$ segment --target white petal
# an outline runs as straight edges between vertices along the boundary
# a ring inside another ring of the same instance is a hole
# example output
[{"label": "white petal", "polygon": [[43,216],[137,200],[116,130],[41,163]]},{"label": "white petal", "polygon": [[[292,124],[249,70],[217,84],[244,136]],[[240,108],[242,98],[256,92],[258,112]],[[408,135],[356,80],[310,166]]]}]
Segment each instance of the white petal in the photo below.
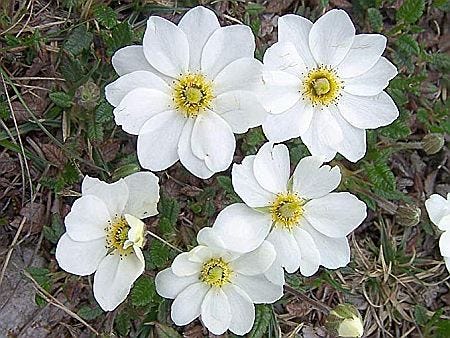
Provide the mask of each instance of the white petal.
[{"label": "white petal", "polygon": [[283,286],[285,283],[284,270],[278,257],[277,256],[274,262],[264,274],[265,277],[272,283]]},{"label": "white petal", "polygon": [[450,257],[443,257],[444,259],[445,264],[448,271],[450,272]]},{"label": "white petal", "polygon": [[361,129],[373,129],[390,124],[398,117],[399,112],[395,104],[389,95],[383,91],[379,94],[374,96],[358,96],[343,92],[341,97],[337,105],[340,112],[347,121],[354,126]]},{"label": "white petal", "polygon": [[198,6],[188,11],[181,19],[178,26],[185,34],[189,44],[189,69],[194,72],[200,70],[200,63],[202,51],[207,41],[213,32],[220,27],[218,20],[214,12],[202,6]]},{"label": "white petal", "polygon": [[270,205],[275,198],[275,194],[272,193],[260,186],[255,177],[253,172],[255,155],[251,155],[244,158],[241,164],[233,163],[232,174],[232,181],[233,189],[246,204],[251,207],[265,207]]},{"label": "white petal", "polygon": [[262,63],[252,57],[244,57],[236,60],[225,66],[217,75],[214,79],[214,93],[217,95],[231,91],[239,90],[250,91],[261,88],[263,84],[262,79],[263,79],[262,72]]},{"label": "white petal", "polygon": [[305,204],[303,215],[312,226],[326,236],[339,238],[347,236],[351,232],[360,225],[367,215],[366,210],[366,205],[355,196],[347,192],[340,192],[338,193],[332,193],[320,198],[311,200]]},{"label": "white petal", "polygon": [[346,12],[342,10],[333,9],[322,16],[316,21],[311,29],[309,36],[309,44],[312,53],[317,63],[332,66],[336,66],[344,59],[353,43],[355,35],[355,29],[351,20]]},{"label": "white petal", "polygon": [[442,256],[446,257],[450,256],[450,231],[444,231],[441,235],[439,242],[440,251]]},{"label": "white petal", "polygon": [[276,301],[282,297],[283,293],[283,286],[271,283],[267,278],[262,275],[253,276],[249,276],[237,274],[232,283],[239,287],[252,299],[253,303],[259,304],[264,303],[272,303]]},{"label": "white petal", "polygon": [[[295,47],[294,44],[288,41],[279,41],[268,48],[265,52],[263,60],[264,66],[265,71],[279,71],[286,72],[293,75],[298,78],[304,73],[306,72],[306,67],[303,61]],[[281,17],[278,22],[280,23],[282,19]],[[280,35],[280,29],[279,32]]]},{"label": "white petal", "polygon": [[197,262],[193,262],[189,260],[190,254],[191,253],[186,252],[180,254],[176,256],[171,266],[172,270],[172,272],[176,275],[181,277],[194,275],[199,273],[201,269],[202,265],[201,264]]},{"label": "white petal", "polygon": [[248,26],[240,25],[231,25],[233,26],[222,27],[214,31],[206,43],[202,51],[201,66],[202,72],[213,78],[226,66],[237,59],[245,57],[250,58],[254,56],[255,44],[253,33]]},{"label": "white petal", "polygon": [[235,138],[230,126],[218,115],[211,111],[207,110],[196,118],[192,132],[191,145],[194,155],[203,160],[204,160],[209,169],[214,172],[219,172],[228,168],[232,161],[236,143]]},{"label": "white petal", "polygon": [[140,130],[137,143],[137,153],[139,161],[142,167],[154,171],[158,171],[166,169],[175,163],[178,159],[178,153],[177,151],[179,139],[186,120],[181,114],[175,111],[167,111],[156,115],[147,121]]},{"label": "white petal", "polygon": [[242,203],[236,203],[228,206],[219,213],[213,226],[213,228],[225,246],[226,249],[237,252],[249,252],[255,250],[264,240],[268,234],[271,226],[271,218],[270,214],[256,211]]},{"label": "white petal", "polygon": [[204,179],[210,178],[214,173],[206,166],[205,162],[193,154],[191,143],[192,132],[195,121],[194,119],[187,119],[182,131],[179,141],[178,146],[178,153],[180,161],[185,168],[193,174],[198,177]]},{"label": "white petal", "polygon": [[90,241],[106,237],[105,227],[107,227],[111,217],[107,207],[101,199],[93,195],[86,195],[74,201],[71,210],[67,216],[66,216],[64,221],[67,232],[74,241]]},{"label": "white petal", "polygon": [[[441,219],[450,214],[450,201],[448,198],[447,200],[442,196],[438,194],[432,194],[425,202],[425,206],[430,219],[435,225],[440,225]],[[439,228],[442,230],[447,230],[447,228]]]},{"label": "white petal", "polygon": [[204,283],[199,282],[189,286],[180,293],[175,299],[172,305],[171,312],[171,317],[174,323],[179,326],[183,326],[188,324],[200,315],[201,311],[201,305],[204,300],[205,296],[210,288]]},{"label": "white petal", "polygon": [[398,72],[395,66],[385,58],[381,57],[375,65],[368,71],[358,76],[349,78],[344,80],[344,91],[350,94],[364,96],[372,96],[381,93],[388,85],[390,80],[396,76]]},{"label": "white petal", "polygon": [[247,132],[249,128],[252,128],[261,125],[267,115],[265,110],[254,93],[249,91],[238,90],[227,92],[215,97],[213,111],[225,120],[230,126],[233,132],[239,134]]},{"label": "white petal", "polygon": [[117,254],[111,254],[106,256],[99,265],[94,277],[93,289],[95,298],[104,311],[112,311],[121,303],[125,300],[130,291],[132,285],[136,280],[144,271],[144,260],[142,254],[140,251],[122,257]]},{"label": "white petal", "polygon": [[313,239],[316,246],[319,251],[320,255],[320,264],[325,267],[331,269],[335,269],[346,266],[350,261],[350,248],[346,237],[338,238],[333,238],[326,236],[315,230],[306,220],[302,220],[301,228],[309,233]]},{"label": "white petal", "polygon": [[[214,228],[208,227],[203,227],[197,234],[197,241],[200,246],[206,246],[208,250],[200,250],[201,255],[197,257],[200,259],[193,260],[201,262],[212,254],[211,251],[216,248],[224,249],[225,245],[222,239],[218,234],[218,233]],[[196,249],[195,256],[199,254]]]},{"label": "white petal", "polygon": [[171,22],[158,16],[151,16],[148,20],[146,29],[143,40],[143,47],[145,56],[152,66],[165,75],[175,78],[187,71],[189,63],[189,46],[187,38],[185,34],[181,29]]},{"label": "white petal", "polygon": [[353,162],[356,162],[362,158],[363,158],[366,152],[366,131],[353,126],[344,119],[336,107],[330,107],[330,110],[334,116],[339,125],[344,137],[339,143],[333,145],[334,149],[344,156],[344,157]]},{"label": "white petal", "polygon": [[141,219],[158,214],[157,206],[159,199],[159,186],[158,182],[159,180],[157,176],[150,172],[138,172],[125,177],[124,180],[127,185],[129,192],[129,197],[125,208],[125,212],[134,216]]},{"label": "white petal", "polygon": [[309,45],[309,37],[310,31],[313,25],[312,22],[305,18],[297,15],[290,14],[282,16],[278,20],[278,41],[283,42],[291,42],[296,48],[297,52],[307,67],[315,67],[316,63],[311,52]]},{"label": "white petal", "polygon": [[283,229],[278,228],[280,227],[274,227],[267,238],[268,241],[274,245],[277,254],[277,258],[281,264],[286,270],[288,273],[292,273],[298,270],[300,262],[300,250],[296,241],[293,235],[290,231]]},{"label": "white petal", "polygon": [[143,46],[139,45],[130,45],[122,48],[116,51],[112,57],[111,62],[117,74],[120,76],[137,71],[145,71],[161,75],[153,66],[152,67],[145,57],[143,50]]},{"label": "white petal", "polygon": [[283,142],[290,139],[298,137],[307,131],[311,123],[313,117],[314,109],[306,100],[300,100],[288,110],[280,114],[272,115],[268,115],[263,124],[263,130],[266,137],[272,142]]},{"label": "white petal", "polygon": [[55,255],[59,266],[64,270],[70,273],[82,276],[91,275],[97,268],[99,263],[107,254],[105,237],[90,241],[78,242],[71,239],[66,232],[59,240],[57,246]]},{"label": "white petal", "polygon": [[138,135],[140,130],[147,121],[158,114],[169,110],[171,101],[169,96],[157,90],[144,88],[136,88],[130,92],[121,100],[119,105],[114,110],[115,121],[117,125],[121,126],[124,131],[133,135]]},{"label": "white petal", "polygon": [[387,40],[385,36],[378,34],[359,34],[354,37],[353,44],[345,57],[338,67],[338,73],[344,78],[348,78],[360,75],[366,72],[374,66],[378,61],[383,53],[384,49],[385,49]]},{"label": "white petal", "polygon": [[318,198],[324,196],[338,187],[341,180],[341,175],[339,167],[335,165],[332,169],[329,165],[323,165],[323,158],[316,156],[309,156],[301,159],[294,171],[293,178],[293,190],[297,192],[302,197],[306,199]]},{"label": "white petal", "polygon": [[221,288],[211,288],[206,295],[201,306],[201,319],[202,321],[210,332],[216,335],[221,335],[229,328],[231,320],[232,314],[230,304],[227,297]]},{"label": "white petal", "polygon": [[311,235],[300,227],[296,227],[293,231],[294,236],[298,244],[300,251],[300,271],[302,275],[307,276],[311,276],[318,271],[320,263],[320,253]]},{"label": "white petal", "polygon": [[180,277],[174,274],[171,268],[167,268],[157,274],[155,281],[156,290],[159,295],[166,298],[174,299],[181,292],[189,286],[199,281],[199,275],[193,275],[185,277]]},{"label": "white petal", "polygon": [[329,133],[334,134],[334,138],[337,138],[342,135],[342,134],[339,128],[329,130],[331,125],[337,125],[337,123],[334,119],[333,121],[329,120],[326,124],[327,117],[331,116],[328,110],[325,114],[320,115],[324,111],[315,110],[309,127],[303,135],[300,136],[303,142],[307,147],[311,154],[315,156],[322,156],[325,161],[329,161],[333,159],[336,154],[336,152],[329,143],[329,139],[324,135]]},{"label": "white petal", "polygon": [[255,309],[251,299],[242,289],[235,285],[225,285],[223,289],[228,299],[232,312],[232,316],[229,328],[230,331],[237,335],[243,335],[249,332],[253,325],[255,318]]},{"label": "white petal", "polygon": [[[93,195],[97,197],[104,202],[109,211],[111,217],[122,214],[128,199],[129,195],[128,188],[126,184],[122,179],[110,184],[102,181],[98,179],[87,176],[83,179],[82,188],[82,195]],[[90,208],[96,209],[97,207],[90,206]],[[77,240],[78,239],[70,235],[73,239]],[[85,208],[88,209],[88,203]]]},{"label": "white petal", "polygon": [[290,162],[288,148],[282,144],[273,146],[273,143],[267,142],[259,149],[254,160],[254,166],[253,171],[256,179],[263,188],[275,194],[286,191],[290,173]]},{"label": "white petal", "polygon": [[231,263],[232,270],[238,273],[246,275],[256,275],[261,274],[268,270],[274,261],[276,257],[276,252],[272,244],[268,241],[264,241],[258,248],[248,253],[241,256],[232,262]]},{"label": "white petal", "polygon": [[264,78],[265,86],[260,96],[261,103],[268,112],[272,114],[280,114],[286,111],[295,105],[301,99],[300,86],[300,79],[297,77],[286,72],[278,71],[264,71]]}]

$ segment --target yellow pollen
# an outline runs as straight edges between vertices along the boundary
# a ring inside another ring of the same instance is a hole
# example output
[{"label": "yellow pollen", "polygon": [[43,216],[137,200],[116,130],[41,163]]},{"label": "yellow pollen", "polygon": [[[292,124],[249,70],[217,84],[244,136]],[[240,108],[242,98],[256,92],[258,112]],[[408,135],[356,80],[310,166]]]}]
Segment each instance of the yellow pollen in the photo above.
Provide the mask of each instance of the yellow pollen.
[{"label": "yellow pollen", "polygon": [[294,193],[281,193],[276,196],[274,201],[270,207],[270,211],[272,216],[273,223],[277,226],[290,230],[294,228],[298,223],[300,219],[303,214],[303,209],[304,201]]},{"label": "yellow pollen", "polygon": [[343,84],[333,69],[326,66],[322,66],[310,70],[302,82],[302,94],[308,98],[313,106],[321,105],[322,106],[327,106],[331,104],[336,103],[340,95],[341,89],[343,88]]},{"label": "yellow pollen", "polygon": [[212,258],[203,264],[200,275],[200,280],[210,286],[221,287],[224,285],[229,283],[232,273],[232,271],[228,263],[221,258]]},{"label": "yellow pollen", "polygon": [[211,102],[214,97],[213,93],[212,82],[207,79],[204,75],[198,73],[192,74],[189,73],[182,76],[174,82],[173,89],[173,100],[176,109],[187,117],[194,117],[196,116],[210,106]]},{"label": "yellow pollen", "polygon": [[123,216],[119,216],[112,222],[108,222],[110,223],[105,229],[107,233],[106,238],[107,249],[111,253],[117,250],[121,257],[130,254],[133,250],[132,246],[130,246],[125,249],[124,247],[125,243],[128,239],[128,232],[131,228]]}]

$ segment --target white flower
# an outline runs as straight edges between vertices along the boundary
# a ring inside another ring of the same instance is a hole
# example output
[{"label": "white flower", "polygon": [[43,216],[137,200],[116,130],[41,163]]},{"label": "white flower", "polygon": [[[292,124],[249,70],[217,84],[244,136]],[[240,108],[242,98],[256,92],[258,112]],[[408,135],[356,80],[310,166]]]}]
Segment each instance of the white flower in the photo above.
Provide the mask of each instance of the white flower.
[{"label": "white flower", "polygon": [[255,309],[253,304],[266,303],[272,303],[282,297],[283,289],[281,285],[272,284],[263,274],[275,260],[275,250],[270,243],[264,242],[254,251],[244,254],[235,253],[224,249],[220,239],[215,236],[215,232],[210,228],[204,228],[198,234],[197,239],[200,244],[189,252],[178,255],[170,268],[164,270],[157,275],[155,281],[157,291],[162,297],[174,299],[171,310],[171,317],[175,324],[181,326],[189,323],[200,316],[202,321],[211,333],[218,335],[228,330],[238,335],[243,335],[251,330],[255,317]]},{"label": "white flower", "polygon": [[389,95],[383,91],[388,85],[389,80],[396,76],[397,70],[387,59],[381,56],[386,46],[386,38],[378,34],[363,34],[355,35],[355,29],[348,15],[342,10],[331,10],[317,20],[314,24],[307,19],[300,16],[290,14],[280,17],[278,21],[278,42],[269,48],[264,55],[264,80],[267,85],[265,93],[262,97],[264,107],[271,113],[263,124],[264,133],[270,141],[279,142],[300,136],[312,155],[322,155],[327,161],[332,159],[338,152],[351,161],[355,162],[363,157],[366,151],[366,140],[365,129],[371,129],[390,124],[398,117],[398,110]]},{"label": "white flower", "polygon": [[440,230],[444,231],[441,236],[439,241],[439,245],[441,254],[444,258],[445,263],[448,270],[450,271],[450,204],[450,193],[447,194],[447,199],[437,194],[431,195],[425,202],[426,209],[431,220]]},{"label": "white flower", "polygon": [[112,63],[120,78],[106,87],[106,98],[114,107],[115,121],[128,133],[138,135],[137,150],[139,161],[143,167],[155,171],[164,170],[179,160],[193,174],[201,178],[210,178],[214,173],[227,169],[231,163],[235,148],[235,138],[233,133],[244,133],[251,127],[260,126],[267,114],[258,101],[255,91],[262,87],[262,64],[254,58],[255,43],[253,34],[248,26],[240,25],[221,27],[214,13],[203,7],[196,7],[185,14],[177,25],[158,16],[151,16],[148,20],[142,46],[128,46],[117,51],[112,59]]},{"label": "white flower", "polygon": [[93,288],[95,298],[104,311],[110,311],[117,307],[127,296],[133,283],[144,272],[144,260],[141,250],[144,238],[144,224],[141,219],[157,214],[157,205],[159,198],[159,191],[158,178],[150,172],[138,172],[111,184],[86,176],[82,183],[82,196],[74,202],[70,212],[65,219],[66,233],[60,238],[56,250],[56,258],[60,267],[66,271],[81,276],[89,275],[95,272]]},{"label": "white flower", "polygon": [[283,266],[289,274],[300,268],[300,272],[307,277],[314,274],[321,265],[333,269],[347,265],[350,259],[350,249],[346,236],[360,224],[366,216],[366,205],[349,192],[331,192],[339,186],[341,178],[339,167],[331,167],[323,164],[323,159],[313,156],[303,158],[298,164],[291,178],[289,153],[286,146],[265,143],[255,155],[245,157],[241,164],[233,164],[232,181],[234,189],[244,202],[230,205],[219,214],[213,228],[228,249],[240,252],[255,250],[265,238],[273,244],[277,253],[276,261],[266,275],[272,282],[284,284]]}]

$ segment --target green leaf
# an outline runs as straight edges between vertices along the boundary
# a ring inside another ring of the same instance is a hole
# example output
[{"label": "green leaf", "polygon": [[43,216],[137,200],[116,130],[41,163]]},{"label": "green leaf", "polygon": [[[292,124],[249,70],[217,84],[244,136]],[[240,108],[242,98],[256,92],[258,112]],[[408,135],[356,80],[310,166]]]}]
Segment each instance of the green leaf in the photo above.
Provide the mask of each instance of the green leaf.
[{"label": "green leaf", "polygon": [[109,29],[117,25],[117,13],[111,8],[103,4],[100,4],[95,6],[93,12],[95,17],[100,24]]},{"label": "green leaf", "polygon": [[108,46],[107,53],[110,57],[113,55],[115,51],[124,46],[131,44],[134,36],[130,26],[129,26],[128,22],[125,21],[113,27],[109,35],[104,34],[104,39],[107,46]]},{"label": "green leaf", "polygon": [[162,338],[182,338],[182,335],[181,335],[174,329],[166,325],[158,323],[155,323],[155,328],[157,335],[157,337]]},{"label": "green leaf", "polygon": [[150,264],[153,265],[158,268],[162,268],[166,266],[170,256],[170,251],[169,247],[165,244],[158,240],[153,240],[150,246],[150,248],[148,252],[149,260]]},{"label": "green leaf", "polygon": [[[45,268],[34,267],[30,267],[25,270],[33,277],[33,279],[45,290],[49,292],[52,286],[52,281],[49,270]],[[45,306],[46,302],[42,297],[37,294],[35,296],[35,303],[40,307],[41,307]]]},{"label": "green leaf", "polygon": [[178,216],[180,212],[180,206],[176,199],[171,198],[171,197],[164,194],[162,194],[158,205],[159,213],[161,218],[166,218],[169,222],[171,225],[175,225],[178,219]]},{"label": "green leaf", "polygon": [[381,12],[376,8],[369,8],[367,11],[367,15],[369,23],[371,27],[374,32],[381,32],[383,28],[383,18]]},{"label": "green leaf", "polygon": [[113,108],[106,100],[102,100],[98,106],[97,107],[95,113],[95,118],[97,123],[105,123],[109,122],[113,120]]},{"label": "green leaf", "polygon": [[409,127],[404,120],[400,118],[396,120],[390,125],[381,129],[380,130],[380,134],[395,140],[402,139],[408,137],[411,133],[411,131]]},{"label": "green leaf", "polygon": [[249,338],[259,338],[266,337],[266,332],[267,332],[272,315],[272,307],[269,305],[256,305],[255,321],[252,329],[248,335]]},{"label": "green leaf", "polygon": [[405,0],[402,5],[396,13],[396,17],[397,21],[402,21],[409,24],[414,24],[422,15],[424,11],[425,7],[425,0]]},{"label": "green leaf", "polygon": [[131,301],[134,306],[144,306],[150,303],[156,294],[156,290],[154,280],[148,277],[143,275],[136,281],[131,292]]},{"label": "green leaf", "polygon": [[429,319],[427,315],[427,311],[426,308],[419,304],[417,304],[414,308],[414,317],[415,321],[418,325],[423,326],[427,323]]},{"label": "green leaf", "polygon": [[430,60],[431,64],[437,68],[440,72],[446,73],[450,72],[450,57],[448,54],[439,52],[431,55]]},{"label": "green leaf", "polygon": [[82,318],[87,321],[92,320],[98,317],[103,314],[103,312],[101,308],[97,306],[97,307],[92,308],[88,306],[84,305],[78,310],[77,314]]},{"label": "green leaf", "polygon": [[54,103],[58,106],[64,108],[70,108],[72,104],[72,97],[69,95],[63,92],[53,92],[49,94],[49,97],[53,103]]},{"label": "green leaf", "polygon": [[128,336],[131,326],[131,320],[130,315],[126,312],[122,312],[115,317],[114,325],[116,330],[119,335],[123,337]]},{"label": "green leaf", "polygon": [[95,121],[93,122],[88,124],[87,129],[87,134],[89,139],[93,141],[102,141],[104,136],[103,128],[102,125]]},{"label": "green leaf", "polygon": [[87,31],[86,26],[82,25],[73,30],[71,34],[64,45],[64,48],[69,52],[74,55],[78,55],[84,50],[89,48],[92,42],[93,38],[93,34]]},{"label": "green leaf", "polygon": [[[10,116],[10,110],[8,105],[6,101],[7,100],[0,102],[0,119],[5,120],[9,118]],[[1,99],[1,95],[0,97]]]},{"label": "green leaf", "polygon": [[65,231],[63,224],[59,215],[55,214],[52,214],[52,222],[50,226],[47,226],[47,225],[43,227],[43,232],[44,238],[51,242],[51,243],[56,244],[59,240],[62,235]]}]

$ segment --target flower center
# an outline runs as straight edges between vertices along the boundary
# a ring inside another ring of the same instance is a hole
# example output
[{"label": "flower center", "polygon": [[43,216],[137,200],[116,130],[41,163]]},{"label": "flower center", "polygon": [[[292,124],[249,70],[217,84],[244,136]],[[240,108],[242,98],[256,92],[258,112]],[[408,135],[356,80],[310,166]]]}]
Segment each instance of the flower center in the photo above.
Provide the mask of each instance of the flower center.
[{"label": "flower center", "polygon": [[130,227],[126,220],[123,216],[119,216],[112,222],[108,222],[110,223],[105,229],[107,233],[106,237],[107,249],[111,253],[115,250],[119,251],[120,256],[126,256],[133,251],[132,245],[125,245],[128,239],[128,234]]},{"label": "flower center", "polygon": [[309,71],[302,84],[302,92],[311,102],[313,106],[320,105],[328,106],[328,105],[336,102],[339,97],[343,85],[336,73],[332,68],[325,66],[320,66]]},{"label": "flower center", "polygon": [[279,193],[276,197],[270,208],[272,219],[276,226],[280,226],[288,230],[293,229],[298,223],[303,213],[303,209],[304,201],[294,193]]},{"label": "flower center", "polygon": [[200,280],[205,283],[211,286],[220,287],[230,282],[232,271],[228,263],[221,258],[212,258],[203,264],[200,275]]},{"label": "flower center", "polygon": [[187,117],[196,117],[200,112],[209,107],[210,103],[214,96],[213,95],[212,82],[207,79],[204,75],[198,73],[192,74],[188,73],[176,80],[173,87],[173,99],[176,109],[182,113]]}]

